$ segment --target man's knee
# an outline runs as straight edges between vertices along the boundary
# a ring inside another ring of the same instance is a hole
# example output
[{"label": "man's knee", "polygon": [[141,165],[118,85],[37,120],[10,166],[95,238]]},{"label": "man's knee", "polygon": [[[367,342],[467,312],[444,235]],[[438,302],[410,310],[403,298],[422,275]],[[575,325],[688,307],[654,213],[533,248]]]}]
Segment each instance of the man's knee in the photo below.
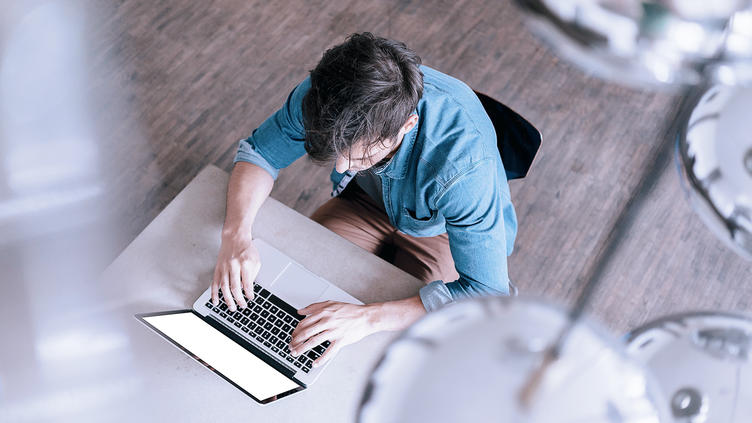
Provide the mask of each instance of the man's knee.
[{"label": "man's knee", "polygon": [[338,232],[334,229],[344,220],[342,218],[347,214],[344,209],[346,205],[341,203],[345,200],[337,198],[329,200],[317,209],[310,217],[310,219],[335,232]]}]

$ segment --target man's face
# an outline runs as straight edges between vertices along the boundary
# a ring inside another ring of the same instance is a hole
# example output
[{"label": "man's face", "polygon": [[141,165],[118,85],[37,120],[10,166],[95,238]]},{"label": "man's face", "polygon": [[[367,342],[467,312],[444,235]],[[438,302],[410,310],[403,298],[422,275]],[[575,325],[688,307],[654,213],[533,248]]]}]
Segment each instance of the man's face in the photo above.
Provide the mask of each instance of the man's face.
[{"label": "man's face", "polygon": [[355,172],[365,170],[372,167],[391,154],[396,148],[396,140],[386,140],[377,143],[366,150],[363,143],[357,143],[351,148],[349,154],[338,157],[335,165],[337,172],[342,173],[348,170]]},{"label": "man's face", "polygon": [[417,115],[411,115],[402,127],[395,139],[386,140],[377,143],[369,148],[365,147],[364,143],[357,143],[351,147],[349,154],[338,157],[336,160],[335,168],[337,172],[343,173],[349,170],[355,172],[369,169],[384,159],[393,155],[399,147],[405,134],[411,130],[417,123],[418,119]]}]

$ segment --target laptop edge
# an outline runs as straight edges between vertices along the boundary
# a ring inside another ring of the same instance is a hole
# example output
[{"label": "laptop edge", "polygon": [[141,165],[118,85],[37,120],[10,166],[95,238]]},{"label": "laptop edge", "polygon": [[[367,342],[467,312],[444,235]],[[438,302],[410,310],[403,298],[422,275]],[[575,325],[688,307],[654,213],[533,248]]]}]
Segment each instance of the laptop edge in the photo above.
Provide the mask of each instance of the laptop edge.
[{"label": "laptop edge", "polygon": [[[264,352],[253,345],[214,319],[210,316],[203,316],[191,309],[183,309],[169,311],[146,313],[141,313],[134,315],[135,318],[205,367],[218,375],[258,403],[264,405],[303,390],[307,388],[307,385],[294,377],[294,373],[278,363]],[[298,385],[298,387],[263,400],[258,399],[233,381],[207,363],[183,346],[145,320],[146,317],[183,313],[192,313],[221,333],[277,371],[284,376]]]}]

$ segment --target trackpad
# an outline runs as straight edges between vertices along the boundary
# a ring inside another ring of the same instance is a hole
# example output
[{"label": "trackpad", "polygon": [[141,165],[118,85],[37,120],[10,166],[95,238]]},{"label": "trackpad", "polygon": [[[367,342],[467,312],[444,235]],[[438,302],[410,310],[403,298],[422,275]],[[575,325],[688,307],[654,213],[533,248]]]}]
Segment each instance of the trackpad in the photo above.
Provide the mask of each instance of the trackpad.
[{"label": "trackpad", "polygon": [[312,303],[316,302],[327,288],[329,284],[296,263],[291,263],[276,280],[271,289],[273,293],[298,309],[302,308]]}]

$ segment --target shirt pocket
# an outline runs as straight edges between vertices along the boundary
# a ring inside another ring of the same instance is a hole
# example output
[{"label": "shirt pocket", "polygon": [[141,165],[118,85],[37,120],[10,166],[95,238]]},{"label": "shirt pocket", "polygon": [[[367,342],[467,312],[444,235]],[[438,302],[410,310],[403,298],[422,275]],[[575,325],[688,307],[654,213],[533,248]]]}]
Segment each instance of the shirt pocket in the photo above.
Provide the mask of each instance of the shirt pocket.
[{"label": "shirt pocket", "polygon": [[441,222],[440,215],[437,210],[431,210],[431,216],[418,217],[415,212],[403,207],[400,222],[399,229],[408,234],[420,236],[431,236],[437,229]]}]

